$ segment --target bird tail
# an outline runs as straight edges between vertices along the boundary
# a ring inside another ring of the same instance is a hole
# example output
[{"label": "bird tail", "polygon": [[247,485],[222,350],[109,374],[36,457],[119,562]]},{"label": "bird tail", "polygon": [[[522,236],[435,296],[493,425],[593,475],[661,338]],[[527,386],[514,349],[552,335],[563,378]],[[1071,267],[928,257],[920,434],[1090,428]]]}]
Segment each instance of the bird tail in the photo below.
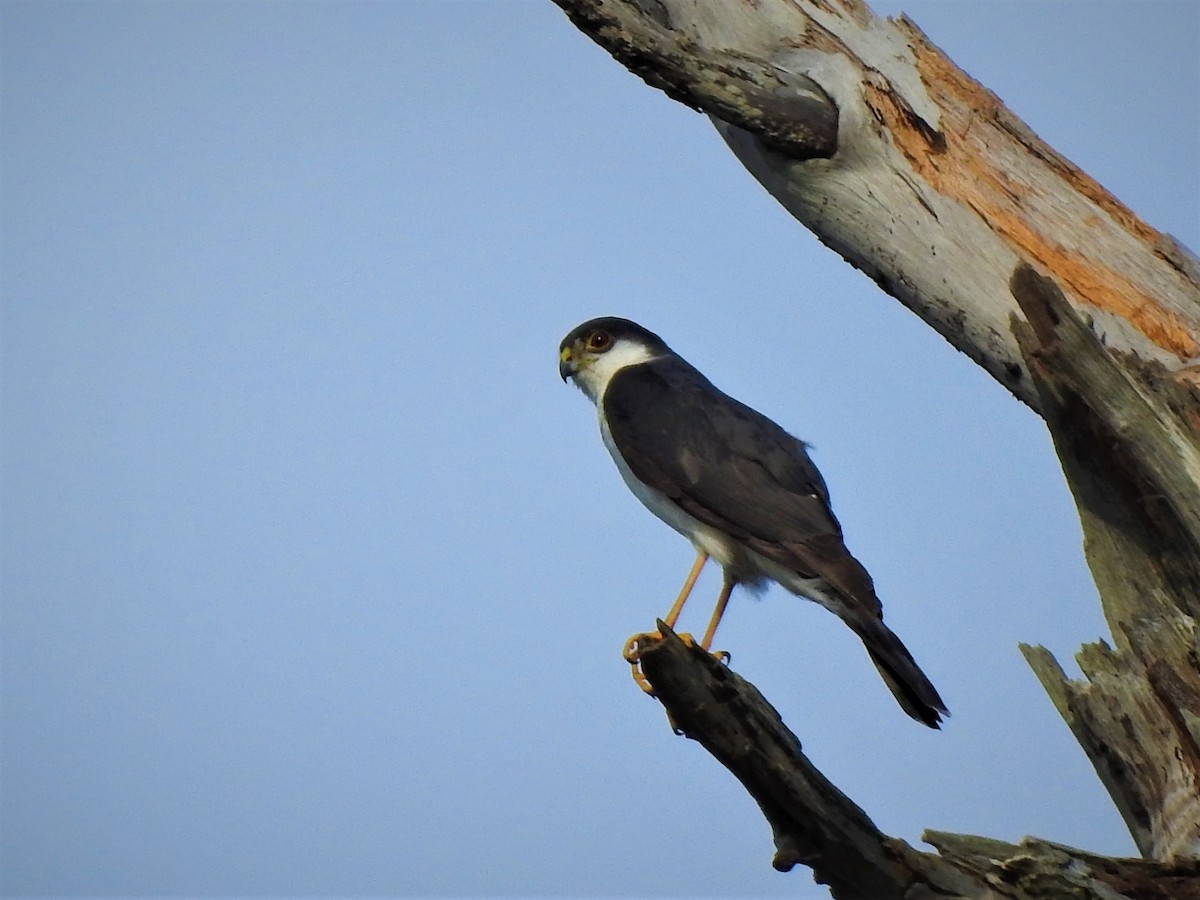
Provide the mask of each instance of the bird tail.
[{"label": "bird tail", "polygon": [[949,713],[937,690],[917,665],[903,643],[880,619],[864,616],[851,625],[863,642],[873,662],[901,707],[910,717],[932,728],[939,728],[943,715],[948,717]]}]

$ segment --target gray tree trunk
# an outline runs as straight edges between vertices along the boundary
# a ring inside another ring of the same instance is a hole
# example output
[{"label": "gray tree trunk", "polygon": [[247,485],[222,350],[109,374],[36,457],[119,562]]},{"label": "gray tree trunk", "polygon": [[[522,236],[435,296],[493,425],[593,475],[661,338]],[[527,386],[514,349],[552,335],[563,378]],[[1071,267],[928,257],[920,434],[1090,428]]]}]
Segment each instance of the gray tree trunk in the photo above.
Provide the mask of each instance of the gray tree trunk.
[{"label": "gray tree trunk", "polygon": [[1115,643],[1086,645],[1077,656],[1086,680],[1070,681],[1044,647],[1023,647],[1027,659],[1090,758],[1145,859],[1119,861],[1032,839],[1015,846],[979,837],[926,833],[940,854],[921,853],[878,832],[867,816],[807,762],[796,739],[752,686],[670,635],[641,649],[642,669],[680,729],[710,750],[755,796],[775,831],[777,868],[804,863],[840,898],[945,897],[1200,898],[1200,409],[1200,262],[1173,239],[1150,228],[1093,180],[1039,139],[992,94],[961,71],[908,20],[879,20],[861,0],[554,0],[579,28],[652,86],[705,113],[743,164],[783,206],[851,264],[861,269],[1044,418],[1079,508],[1088,558]]}]

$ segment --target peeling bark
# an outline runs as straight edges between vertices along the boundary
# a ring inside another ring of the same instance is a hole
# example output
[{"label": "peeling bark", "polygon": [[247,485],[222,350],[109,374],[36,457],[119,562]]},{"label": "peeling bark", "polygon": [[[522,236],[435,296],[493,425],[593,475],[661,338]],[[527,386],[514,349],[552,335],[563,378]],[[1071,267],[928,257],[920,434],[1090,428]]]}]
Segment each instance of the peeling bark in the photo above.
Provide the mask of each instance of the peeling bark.
[{"label": "peeling bark", "polygon": [[[582,30],[651,84],[707,114],[735,154],[773,196],[820,239],[913,311],[1025,402],[1036,408],[1038,400],[1007,321],[1018,310],[1007,288],[1008,277],[1020,261],[1030,261],[1056,278],[1074,307],[1093,315],[1109,347],[1161,363],[1170,374],[1195,364],[1200,353],[1200,262],[1176,241],[1150,227],[1076,166],[1043,142],[996,97],[955,66],[910,20],[877,19],[862,0],[554,0]],[[812,152],[812,116],[798,114],[796,151],[777,115],[800,92],[827,97],[837,117],[836,152]],[[777,84],[775,104],[766,94]]]}]

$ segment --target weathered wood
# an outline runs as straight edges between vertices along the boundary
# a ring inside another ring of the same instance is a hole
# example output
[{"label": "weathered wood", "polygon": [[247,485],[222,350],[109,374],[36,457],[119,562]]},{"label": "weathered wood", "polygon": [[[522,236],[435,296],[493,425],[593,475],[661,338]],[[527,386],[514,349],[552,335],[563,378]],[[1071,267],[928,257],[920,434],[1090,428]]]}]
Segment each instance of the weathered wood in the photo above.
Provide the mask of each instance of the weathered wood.
[{"label": "weathered wood", "polygon": [[[1035,409],[1038,401],[1008,321],[1018,310],[1007,288],[1008,276],[1021,260],[1031,260],[1062,284],[1073,306],[1090,311],[1110,346],[1159,363],[1173,375],[1200,357],[1200,267],[1187,249],[1149,226],[1036,135],[992,94],[955,66],[910,20],[880,20],[859,0],[554,0],[580,28],[648,81],[711,115],[718,130],[745,166],[783,206],[851,264],[862,270]],[[837,110],[837,151],[830,158],[804,159],[778,150],[782,129],[765,94],[777,77],[782,104],[808,79]]]},{"label": "weathered wood", "polygon": [[982,837],[928,831],[921,837],[939,850],[941,857],[958,868],[975,873],[995,887],[1000,896],[1051,898],[1070,898],[1096,896],[1110,898],[1127,897],[1133,900],[1200,900],[1200,862],[1189,859],[1173,865],[1134,859],[1103,857],[1050,841],[1028,838],[1017,845]]},{"label": "weathered wood", "polygon": [[773,866],[784,872],[801,863],[840,900],[926,900],[955,898],[1031,900],[1167,900],[1200,900],[1200,861],[1190,859],[1167,863],[1102,857],[1043,840],[1027,839],[1018,845],[973,836],[928,832],[922,837],[940,853],[921,852],[880,832],[865,812],[828,780],[803,753],[801,743],[757,689],[711,655],[678,637],[660,621],[660,639],[646,638],[639,642],[640,664],[677,732],[699,743],[746,787],[772,827],[776,848]]},{"label": "weathered wood", "polygon": [[1011,289],[1029,325],[1013,318],[1014,333],[1031,369],[1047,423],[1081,514],[1089,560],[1117,646],[1124,645],[1124,630],[1145,615],[1180,612],[1200,618],[1200,447],[1188,421],[1200,421],[1200,402],[1161,376],[1157,381],[1158,390],[1172,384],[1171,404],[1146,388],[1156,364],[1118,359],[1073,309],[1056,283],[1023,264],[1013,274]]},{"label": "weathered wood", "polygon": [[1014,319],[1014,329],[1040,397],[1041,409],[1080,512],[1086,551],[1117,648],[1101,643],[1085,646],[1077,657],[1087,682],[1069,680],[1045,648],[1022,646],[1022,651],[1088,756],[1126,822],[1141,853],[1165,861],[1200,854],[1200,688],[1196,620],[1200,613],[1200,455],[1191,426],[1200,409],[1190,391],[1166,379],[1146,378],[1157,367],[1119,359],[1106,348],[1066,300],[1056,284],[1026,265],[1018,268],[1011,281],[1012,292],[1025,315],[1025,324]]},{"label": "weathered wood", "polygon": [[[790,871],[797,863],[811,867],[817,882],[829,885],[833,897],[851,900],[884,900],[904,898],[913,878],[903,842],[893,842],[878,830],[866,814],[821,774],[804,755],[799,741],[757,689],[695,644],[685,643],[659,620],[660,640],[648,639],[639,642],[640,665],[678,732],[700,743],[745,786],[772,827],[776,849],[772,865],[780,871]],[[946,886],[962,892],[971,886],[965,882]]]},{"label": "weathered wood", "polygon": [[816,82],[764,60],[696,42],[673,30],[667,7],[658,0],[641,0],[627,5],[599,0],[581,0],[560,5],[579,29],[588,34],[631,71],[676,100],[695,109],[708,111],[728,122],[751,130],[776,151],[796,159],[828,158],[836,151],[838,110]]},{"label": "weathered wood", "polygon": [[1174,706],[1159,695],[1144,668],[1102,643],[1086,646],[1078,656],[1087,680],[1070,680],[1047,649],[1022,645],[1022,652],[1095,768],[1143,855],[1167,861],[1196,855],[1195,836],[1197,806],[1194,787],[1197,769],[1194,715],[1190,725],[1179,722]]}]

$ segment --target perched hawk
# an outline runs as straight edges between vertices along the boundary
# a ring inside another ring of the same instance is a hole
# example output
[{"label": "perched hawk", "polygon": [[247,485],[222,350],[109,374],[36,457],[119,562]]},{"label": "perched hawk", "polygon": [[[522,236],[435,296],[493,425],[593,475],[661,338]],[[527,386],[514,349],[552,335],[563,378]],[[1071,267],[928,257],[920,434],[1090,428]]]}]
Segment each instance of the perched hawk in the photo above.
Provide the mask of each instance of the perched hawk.
[{"label": "perched hawk", "polygon": [[602,438],[629,489],[657,516],[691,541],[698,555],[680,595],[664,621],[672,628],[699,574],[709,557],[721,564],[725,580],[701,646],[708,650],[733,588],[739,584],[758,586],[768,579],[831,610],[857,634],[903,710],[914,719],[936,729],[947,710],[938,693],[897,636],[883,622],[881,605],[868,572],[847,550],[823,478],[807,454],[806,445],[766,417],[725,394],[650,331],[627,319],[608,317],[590,320],[571,331],[560,344],[560,375],[571,379],[597,405]]}]

